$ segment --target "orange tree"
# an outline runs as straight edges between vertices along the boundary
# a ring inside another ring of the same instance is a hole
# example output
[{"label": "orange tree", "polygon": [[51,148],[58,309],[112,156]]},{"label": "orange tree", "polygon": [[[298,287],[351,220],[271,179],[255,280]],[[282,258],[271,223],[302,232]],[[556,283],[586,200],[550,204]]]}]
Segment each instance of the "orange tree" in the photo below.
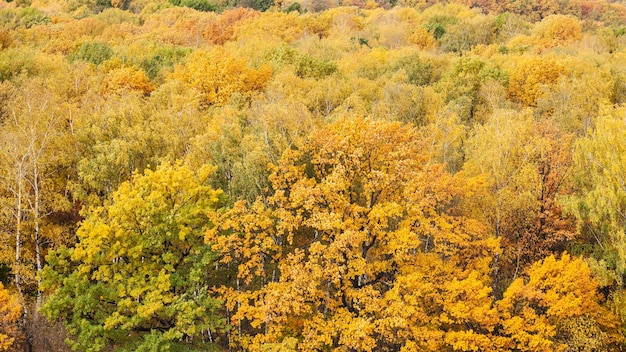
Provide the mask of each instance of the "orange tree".
[{"label": "orange tree", "polygon": [[219,226],[207,232],[206,241],[221,254],[220,265],[236,268],[237,272],[232,284],[218,288],[224,300],[231,324],[236,328],[235,341],[246,350],[261,350],[269,348],[293,348],[309,351],[337,348],[366,351],[407,349],[436,350],[452,347],[469,351],[490,345],[498,314],[492,306],[489,269],[490,259],[498,248],[497,240],[489,237],[483,224],[465,217],[458,206],[459,197],[471,191],[476,180],[463,181],[448,174],[443,166],[431,163],[427,151],[427,140],[415,128],[395,122],[372,121],[358,118],[340,120],[312,134],[299,150],[286,150],[270,178],[273,194],[250,205],[239,203],[213,221]]}]

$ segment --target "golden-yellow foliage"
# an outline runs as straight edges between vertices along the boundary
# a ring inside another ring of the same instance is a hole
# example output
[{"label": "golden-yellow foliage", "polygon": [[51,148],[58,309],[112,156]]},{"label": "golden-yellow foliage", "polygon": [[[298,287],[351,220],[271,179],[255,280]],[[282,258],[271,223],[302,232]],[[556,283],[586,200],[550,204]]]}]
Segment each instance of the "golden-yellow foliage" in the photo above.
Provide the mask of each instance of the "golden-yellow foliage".
[{"label": "golden-yellow foliage", "polygon": [[208,52],[196,51],[188,56],[186,64],[177,66],[172,77],[178,79],[199,94],[201,102],[205,107],[210,105],[223,106],[233,94],[239,94],[248,99],[253,93],[264,88],[272,74],[271,68],[266,64],[258,69],[249,68],[244,60],[233,57],[224,48],[217,48]]},{"label": "golden-yellow foliage", "polygon": [[20,338],[19,319],[21,318],[22,310],[18,297],[12,294],[0,283],[0,351],[13,351],[14,343]]},{"label": "golden-yellow foliage", "polygon": [[108,72],[102,83],[102,94],[108,94],[113,93],[120,94],[127,90],[134,90],[138,91],[144,95],[149,95],[154,89],[154,87],[143,70],[130,67],[122,67],[120,68],[114,69]]}]

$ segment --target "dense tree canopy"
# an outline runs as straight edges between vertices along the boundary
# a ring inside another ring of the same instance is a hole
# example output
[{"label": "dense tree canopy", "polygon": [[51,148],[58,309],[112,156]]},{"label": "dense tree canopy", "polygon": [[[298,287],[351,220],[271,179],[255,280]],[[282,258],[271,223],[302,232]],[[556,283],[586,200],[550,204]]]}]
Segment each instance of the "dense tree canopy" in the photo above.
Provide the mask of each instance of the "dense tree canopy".
[{"label": "dense tree canopy", "polygon": [[203,233],[210,225],[206,214],[219,203],[220,192],[213,190],[206,182],[211,170],[204,168],[195,173],[185,166],[165,164],[153,172],[135,176],[130,182],[123,183],[114,194],[110,204],[89,209],[77,233],[79,243],[72,249],[63,247],[49,255],[42,289],[54,291],[42,309],[49,318],[67,321],[68,332],[76,336],[73,347],[88,351],[99,351],[111,344],[122,350],[133,351],[172,350],[203,350],[203,338],[197,337],[223,325],[216,311],[219,305],[209,291],[212,265],[215,256],[208,246],[202,246]]},{"label": "dense tree canopy", "polygon": [[[448,315],[451,325],[482,319],[480,309],[490,310],[489,285],[489,260],[497,248],[497,241],[487,235],[484,226],[458,213],[458,199],[470,186],[446,173],[442,165],[430,164],[425,148],[428,141],[413,128],[396,123],[351,119],[339,121],[313,134],[302,150],[285,152],[270,178],[274,192],[265,202],[259,201],[248,208],[241,203],[215,221],[220,225],[208,233],[206,241],[222,254],[222,263],[237,262],[239,287],[223,287],[224,298],[235,312],[231,319],[245,321],[264,332],[247,341],[245,336],[239,336],[252,349],[290,336],[299,339],[298,349],[309,350],[342,347],[355,350],[394,350],[407,344],[406,337],[427,334],[434,337],[412,342],[429,350],[440,350],[446,337],[439,331],[440,317],[433,314]],[[459,289],[467,283],[478,290],[477,311],[456,317],[454,310],[463,305],[457,292],[448,292],[447,280],[460,280]],[[432,299],[437,300],[427,307],[421,302]],[[249,303],[244,306],[236,305],[241,301]],[[268,281],[261,289],[257,286]]]},{"label": "dense tree canopy", "polygon": [[78,351],[244,350],[451,351],[617,351],[625,348],[622,332],[626,324],[626,209],[624,119],[626,95],[626,5],[618,1],[524,1],[250,0],[0,0],[0,283],[0,308],[4,313],[0,328],[0,349],[15,350],[20,343],[38,350],[59,350],[65,338]]}]

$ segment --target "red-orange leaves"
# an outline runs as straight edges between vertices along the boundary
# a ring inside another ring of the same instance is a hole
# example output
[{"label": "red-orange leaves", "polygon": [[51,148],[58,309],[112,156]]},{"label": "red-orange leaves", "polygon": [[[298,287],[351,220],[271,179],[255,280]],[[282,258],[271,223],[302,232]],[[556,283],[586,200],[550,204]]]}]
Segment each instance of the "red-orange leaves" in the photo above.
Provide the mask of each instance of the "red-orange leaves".
[{"label": "red-orange leaves", "polygon": [[223,44],[229,40],[232,39],[235,34],[236,25],[241,21],[254,18],[260,15],[259,12],[241,7],[239,7],[226,11],[221,14],[216,21],[209,24],[203,32],[203,35],[208,38],[209,41],[214,44]]}]

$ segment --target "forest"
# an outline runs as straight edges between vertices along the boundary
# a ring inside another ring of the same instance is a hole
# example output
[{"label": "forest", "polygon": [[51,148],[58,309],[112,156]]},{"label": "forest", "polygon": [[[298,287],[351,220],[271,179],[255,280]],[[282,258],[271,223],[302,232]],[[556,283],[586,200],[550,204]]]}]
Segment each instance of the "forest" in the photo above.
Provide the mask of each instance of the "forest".
[{"label": "forest", "polygon": [[626,2],[601,0],[171,0],[0,0],[0,351],[160,352],[165,351],[404,351],[626,351]]}]

